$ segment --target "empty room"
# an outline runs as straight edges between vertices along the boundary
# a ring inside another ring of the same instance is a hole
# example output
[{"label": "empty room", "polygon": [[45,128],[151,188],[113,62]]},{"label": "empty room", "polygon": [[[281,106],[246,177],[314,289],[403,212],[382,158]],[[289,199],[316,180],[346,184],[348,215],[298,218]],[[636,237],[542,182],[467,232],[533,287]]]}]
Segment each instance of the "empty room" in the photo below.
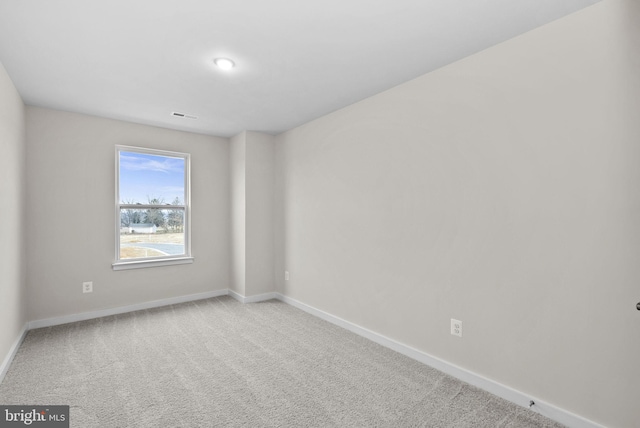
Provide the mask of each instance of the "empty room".
[{"label": "empty room", "polygon": [[372,0],[307,2],[202,0],[168,1],[0,0],[0,426],[46,427],[602,427],[640,427],[640,0]]}]

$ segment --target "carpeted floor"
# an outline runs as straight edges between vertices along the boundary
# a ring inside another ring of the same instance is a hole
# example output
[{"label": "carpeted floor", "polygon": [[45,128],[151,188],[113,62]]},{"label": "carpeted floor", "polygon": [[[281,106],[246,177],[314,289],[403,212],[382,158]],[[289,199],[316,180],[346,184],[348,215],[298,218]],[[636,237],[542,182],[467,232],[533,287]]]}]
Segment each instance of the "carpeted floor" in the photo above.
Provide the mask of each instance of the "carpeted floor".
[{"label": "carpeted floor", "polygon": [[525,408],[521,408],[281,302],[275,301],[242,305],[228,296],[29,331],[0,387],[0,404],[70,405],[72,427],[371,427],[562,427]]}]

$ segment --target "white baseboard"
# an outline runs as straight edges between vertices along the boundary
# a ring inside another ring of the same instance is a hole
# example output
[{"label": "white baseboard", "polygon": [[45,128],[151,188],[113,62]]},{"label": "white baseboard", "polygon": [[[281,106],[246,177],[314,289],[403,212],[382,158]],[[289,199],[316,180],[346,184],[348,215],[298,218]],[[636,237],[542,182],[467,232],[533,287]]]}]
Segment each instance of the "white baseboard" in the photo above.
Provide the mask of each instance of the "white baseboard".
[{"label": "white baseboard", "polygon": [[229,291],[226,289],[189,295],[151,301],[137,304],[81,313],[46,319],[32,321],[28,323],[28,330],[39,328],[47,327],[80,321],[136,311],[160,307],[170,305],[205,299],[227,295]]},{"label": "white baseboard", "polygon": [[277,299],[317,317],[343,328],[411,358],[488,392],[520,406],[529,408],[530,400],[535,402],[531,410],[572,428],[604,428],[601,425],[546,402],[462,368],[421,351],[406,345],[323,311],[279,293],[275,293]]},{"label": "white baseboard", "polygon": [[235,299],[242,303],[255,303],[269,300],[274,299],[278,299],[279,293],[273,292],[264,293],[256,295],[248,296],[244,296],[237,292],[229,289],[228,294]]},{"label": "white baseboard", "polygon": [[0,366],[0,382],[1,384],[14,358],[28,331],[28,322],[23,327],[19,334],[17,338],[14,342],[5,358]]}]

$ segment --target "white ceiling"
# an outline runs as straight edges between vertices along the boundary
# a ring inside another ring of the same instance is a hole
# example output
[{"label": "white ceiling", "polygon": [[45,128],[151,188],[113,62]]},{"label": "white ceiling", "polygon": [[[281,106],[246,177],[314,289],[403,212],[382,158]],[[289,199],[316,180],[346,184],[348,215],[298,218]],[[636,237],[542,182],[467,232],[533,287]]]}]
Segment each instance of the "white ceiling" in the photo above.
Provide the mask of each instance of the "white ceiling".
[{"label": "white ceiling", "polygon": [[[0,59],[27,105],[28,104],[220,136],[232,136],[245,129],[277,134],[508,39],[594,3],[599,0],[334,0],[312,1],[276,0],[0,0]],[[238,64],[232,72],[222,72],[212,64],[213,57],[230,57]],[[197,120],[171,117],[173,111],[195,115]]]}]

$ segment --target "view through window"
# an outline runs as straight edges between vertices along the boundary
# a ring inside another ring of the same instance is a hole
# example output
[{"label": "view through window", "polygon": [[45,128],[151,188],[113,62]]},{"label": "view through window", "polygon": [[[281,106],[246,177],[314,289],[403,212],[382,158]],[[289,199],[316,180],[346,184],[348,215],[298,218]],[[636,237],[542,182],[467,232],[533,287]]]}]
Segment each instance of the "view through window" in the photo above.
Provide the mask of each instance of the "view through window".
[{"label": "view through window", "polygon": [[190,256],[188,243],[189,175],[189,155],[187,154],[129,147],[119,147],[117,151],[117,212],[119,228],[117,232],[117,259],[123,261],[170,258]]}]

